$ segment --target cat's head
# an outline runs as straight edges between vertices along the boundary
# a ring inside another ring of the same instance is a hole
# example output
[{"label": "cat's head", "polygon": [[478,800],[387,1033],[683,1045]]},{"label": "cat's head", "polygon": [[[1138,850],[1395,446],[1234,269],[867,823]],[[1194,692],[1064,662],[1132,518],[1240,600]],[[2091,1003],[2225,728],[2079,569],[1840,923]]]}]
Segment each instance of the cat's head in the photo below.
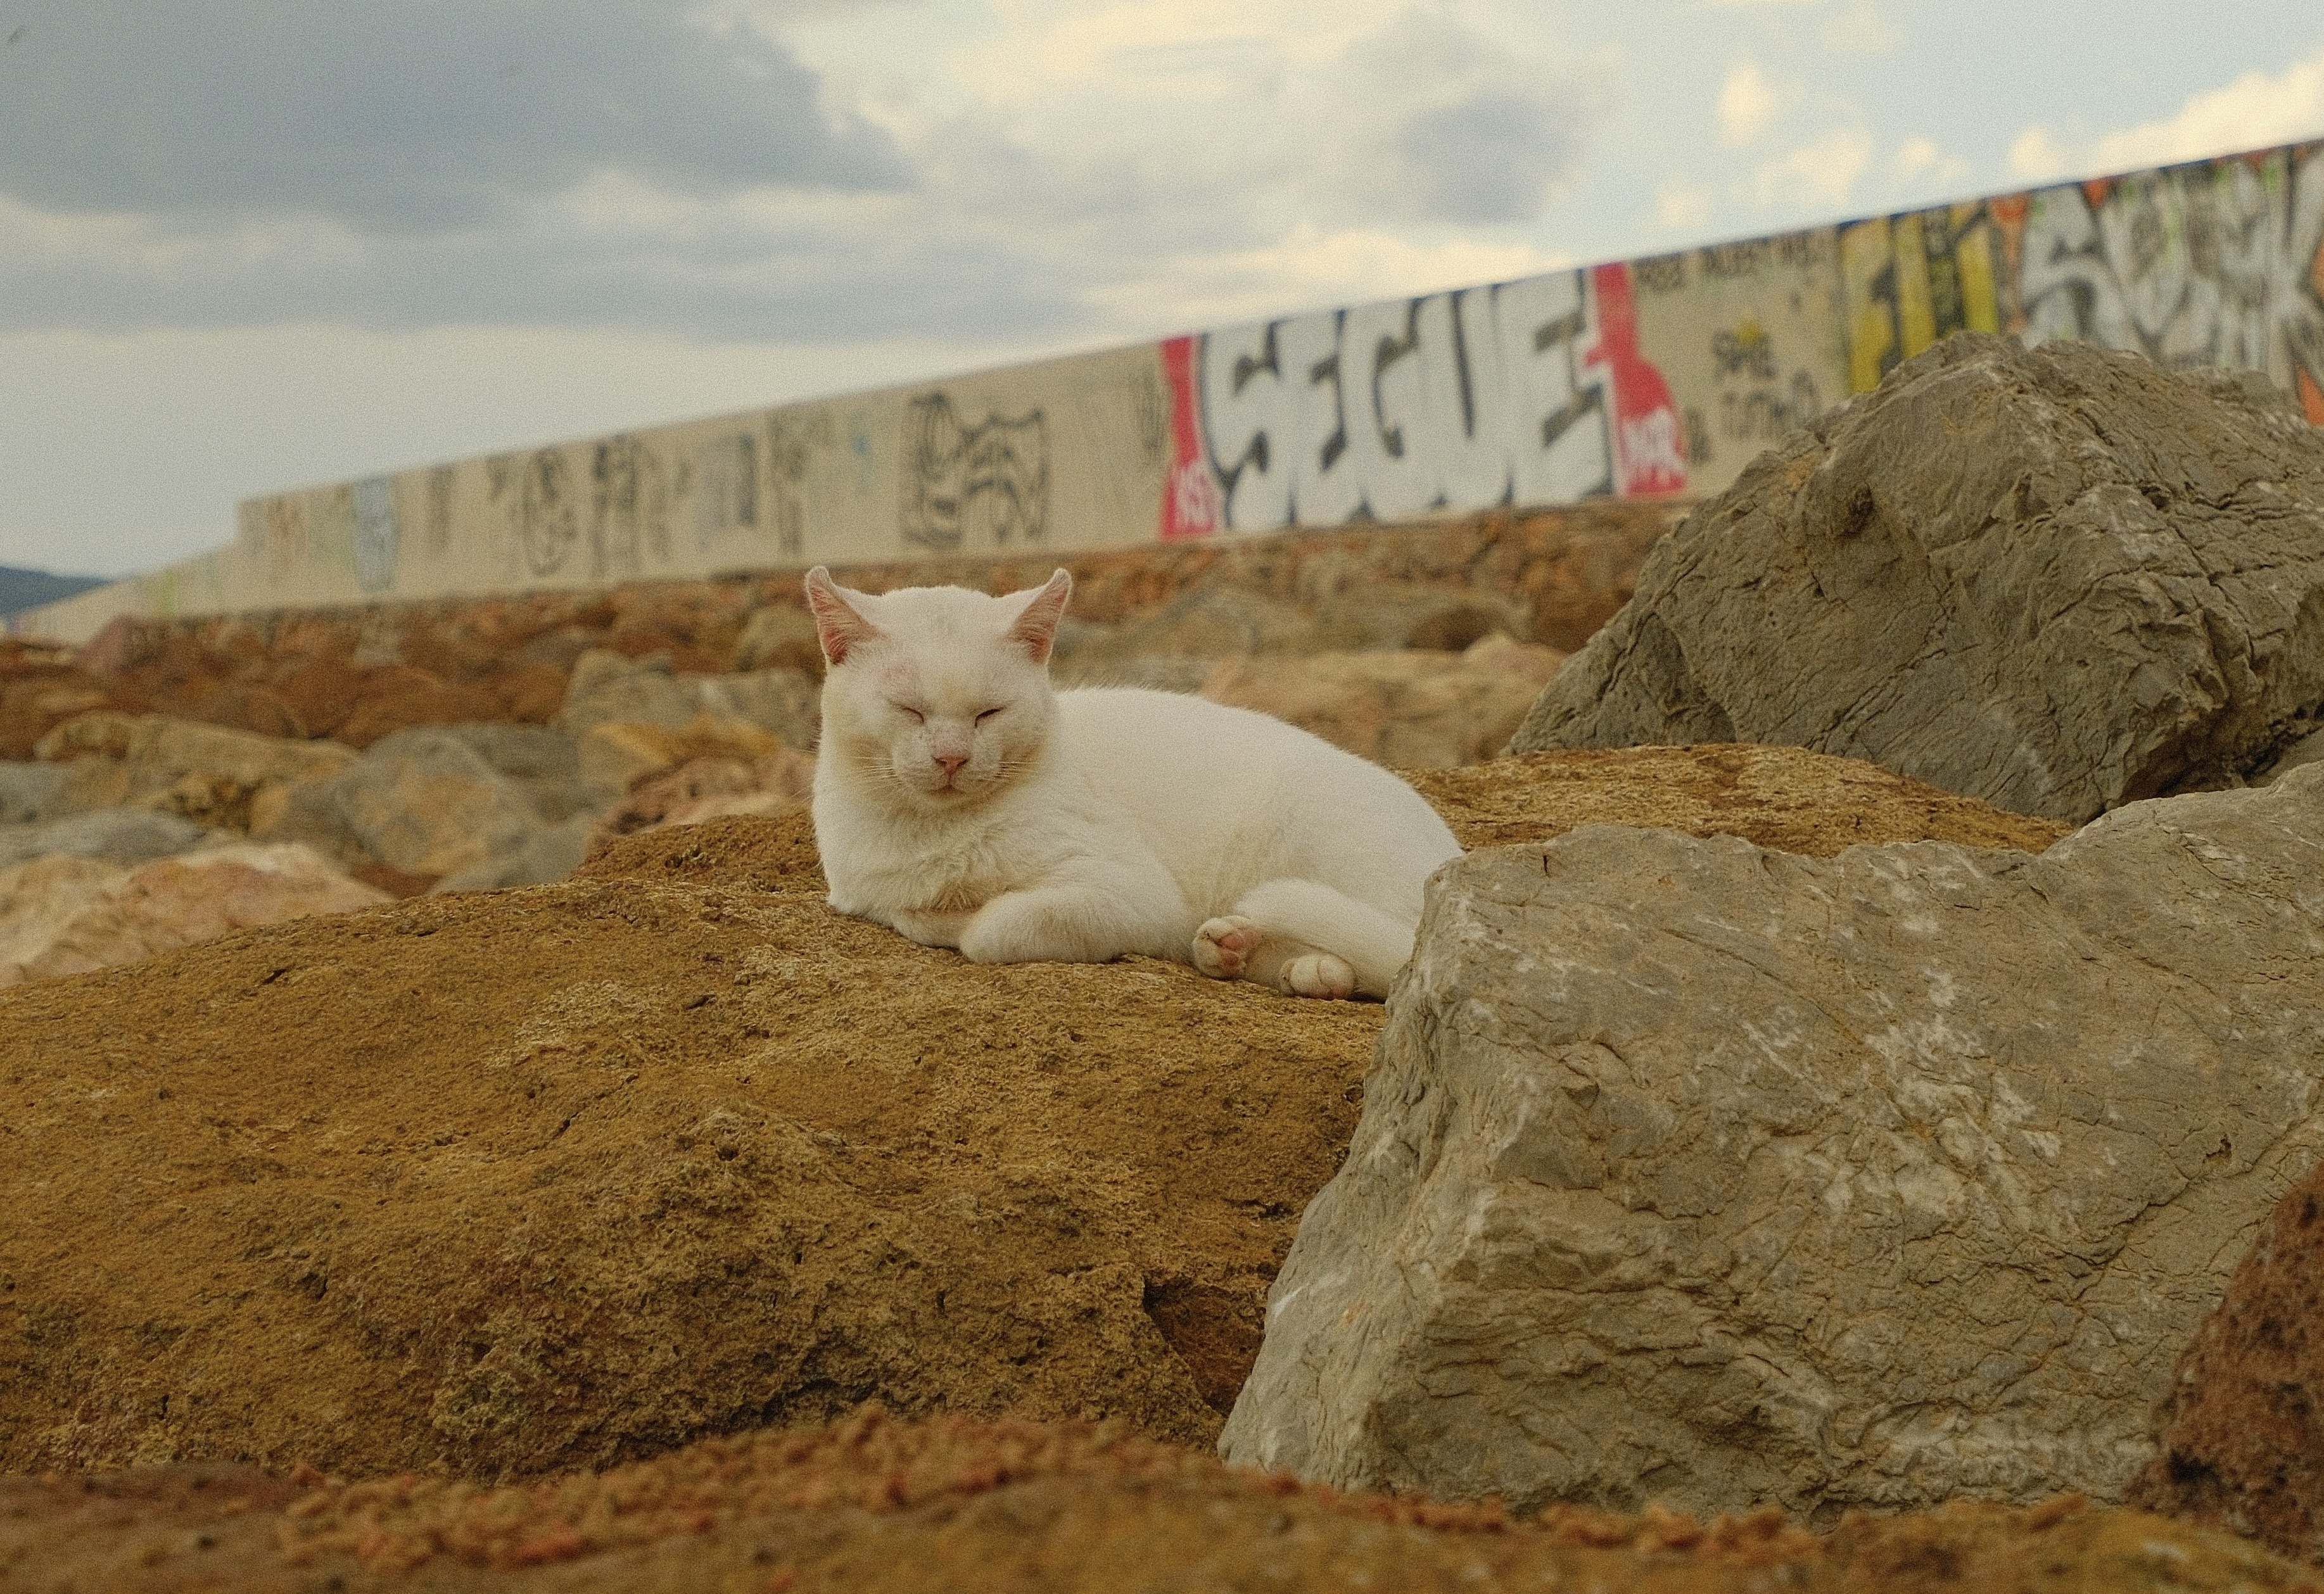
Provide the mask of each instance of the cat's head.
[{"label": "cat's head", "polygon": [[1041,589],[994,597],[954,586],[906,588],[876,596],[839,587],[820,566],[804,582],[827,665],[823,697],[822,758],[837,760],[848,783],[910,809],[931,812],[970,807],[1004,788],[1037,759],[1047,742],[1056,712],[1047,664],[1073,584],[1062,568]]}]

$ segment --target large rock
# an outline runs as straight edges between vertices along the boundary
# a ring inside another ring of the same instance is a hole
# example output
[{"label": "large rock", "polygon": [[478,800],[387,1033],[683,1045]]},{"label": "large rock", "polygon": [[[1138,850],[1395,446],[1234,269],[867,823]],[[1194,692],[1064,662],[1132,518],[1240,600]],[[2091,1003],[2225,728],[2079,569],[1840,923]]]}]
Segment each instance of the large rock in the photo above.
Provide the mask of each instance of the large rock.
[{"label": "large rock", "polygon": [[[374,745],[362,760],[313,790],[309,800],[326,825],[335,818],[369,856],[404,874],[449,876],[522,851],[542,826],[542,818],[517,783],[499,772],[461,736],[449,729],[429,727],[397,731]],[[296,825],[285,824],[284,834],[300,834]]]},{"label": "large rock", "polygon": [[1217,701],[1270,714],[1373,761],[1405,769],[1447,767],[1490,759],[1501,751],[1563,656],[1496,633],[1458,652],[1420,650],[1259,657],[1224,660],[1207,674],[1201,695]]},{"label": "large rock", "polygon": [[281,804],[293,788],[329,779],[355,765],[359,755],[341,745],[289,739],[157,714],[136,715],[97,710],[58,724],[38,742],[37,758],[69,767],[71,806],[132,805],[176,813],[214,827],[249,830],[254,813],[262,815]]},{"label": "large rock", "polygon": [[39,821],[0,825],[0,869],[57,855],[121,863],[140,862],[187,851],[209,839],[213,833],[198,824],[174,815],[141,808],[118,807],[96,809]]},{"label": "large rock", "polygon": [[1771,451],[1654,549],[1626,609],[1564,667],[1514,737],[1510,751],[1728,740],[1786,742],[1868,760],[2010,809],[2079,822],[2135,797],[2236,783],[2264,771],[2324,710],[2324,438],[2286,401],[2226,378],[2181,379],[2135,356],[2064,342],[2026,351],[1999,338],[1962,334],[1899,367],[1882,385]]},{"label": "large rock", "polygon": [[2324,769],[2310,766],[2264,789],[2188,796],[2119,810],[2035,857],[1937,843],[1855,848],[1821,861],[1731,841],[1596,825],[1540,845],[1474,853],[1438,876],[1344,1167],[1309,1210],[1270,1298],[1268,1335],[1222,1441],[1227,1457],[1340,1485],[1615,1504],[1663,1496],[1698,1512],[1775,1502],[1814,1518],[1972,1495],[2024,1502],[2062,1488],[2117,1500],[2153,1451],[2149,1418],[2182,1346],[2268,1206],[2324,1147]]},{"label": "large rock", "polygon": [[0,985],[77,973],[138,960],[243,929],[318,914],[346,912],[388,900],[387,894],[349,878],[309,847],[235,843],[129,868],[64,854],[0,871]]},{"label": "large rock", "polygon": [[873,1400],[899,1412],[1119,1418],[1150,1434],[1209,1443],[1256,1350],[1263,1288],[1346,1137],[1382,1012],[1375,1004],[1298,1002],[1167,963],[977,965],[827,910],[804,816],[786,822],[729,819],[623,840],[582,880],[526,891],[434,897],[251,932],[125,968],[0,993],[0,1472],[229,1458],[375,1475],[406,1469],[492,1479],[648,1456],[710,1433],[831,1418]]},{"label": "large rock", "polygon": [[707,715],[712,721],[734,721],[754,726],[792,747],[805,749],[815,745],[819,689],[816,681],[800,669],[778,668],[730,675],[678,675],[665,656],[633,659],[608,650],[585,653],[573,668],[563,706],[554,723],[558,728],[579,739],[598,725],[615,723],[641,723],[678,731]]},{"label": "large rock", "polygon": [[2159,1451],[2133,1490],[2137,1505],[2257,1537],[2280,1554],[2324,1564],[2324,1165],[2319,1165],[2278,1202],[2236,1268],[2224,1298],[2205,1320],[2183,1354],[2169,1392]]}]

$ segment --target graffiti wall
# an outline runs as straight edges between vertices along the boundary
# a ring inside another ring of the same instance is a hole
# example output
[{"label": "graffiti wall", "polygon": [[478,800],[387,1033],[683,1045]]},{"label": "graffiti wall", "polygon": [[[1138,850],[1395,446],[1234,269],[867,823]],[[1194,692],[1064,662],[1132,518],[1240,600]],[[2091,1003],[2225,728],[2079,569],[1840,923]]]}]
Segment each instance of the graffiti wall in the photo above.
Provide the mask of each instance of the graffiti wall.
[{"label": "graffiti wall", "polygon": [[247,501],[234,541],[214,554],[18,616],[18,629],[79,640],[116,613],[201,613],[470,595],[946,554],[1076,550],[1620,496],[1701,496],[1724,488],[1754,456],[1950,333],[1965,328],[2134,349],[2170,366],[2217,365],[2264,372],[2324,425],[2324,144],[2310,143],[1399,300],[1319,311],[936,382],[475,458]]}]

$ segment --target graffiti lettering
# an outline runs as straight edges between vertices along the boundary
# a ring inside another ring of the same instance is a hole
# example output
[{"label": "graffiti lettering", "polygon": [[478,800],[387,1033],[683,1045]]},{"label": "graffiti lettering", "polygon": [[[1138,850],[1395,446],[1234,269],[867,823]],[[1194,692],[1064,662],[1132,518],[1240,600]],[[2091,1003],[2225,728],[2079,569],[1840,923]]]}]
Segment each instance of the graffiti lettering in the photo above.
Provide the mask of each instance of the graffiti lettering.
[{"label": "graffiti lettering", "polygon": [[1611,274],[1560,273],[1498,286],[1281,320],[1201,338],[1197,371],[1172,377],[1199,406],[1222,526],[1242,530],[1408,518],[1438,507],[1565,500],[1618,491],[1668,491],[1684,474],[1679,420],[1659,373],[1638,354],[1626,267]]},{"label": "graffiti lettering", "polygon": [[366,594],[383,593],[393,585],[399,541],[393,480],[387,477],[371,477],[354,484],[352,498],[353,528],[350,554],[359,588]]},{"label": "graffiti lettering", "polygon": [[488,495],[492,501],[502,502],[528,571],[538,578],[558,574],[578,537],[576,517],[569,497],[567,467],[561,450],[552,447],[540,449],[521,460],[508,455],[487,461]]},{"label": "graffiti lettering", "polygon": [[2324,152],[2310,151],[2302,161],[2280,149],[2255,161],[2237,159],[2150,173],[2107,184],[2069,185],[2031,195],[2024,226],[2021,285],[2027,343],[2072,336],[2138,351],[2172,366],[2211,365],[2262,371],[2306,397],[2324,380],[2324,308],[2313,272],[2324,239]]},{"label": "graffiti lettering", "polygon": [[830,415],[819,411],[802,414],[775,412],[767,419],[767,450],[772,529],[779,551],[788,558],[803,558],[806,541],[805,484],[808,474],[812,450],[831,448],[834,430]]},{"label": "graffiti lettering", "polygon": [[975,427],[962,427],[948,394],[938,392],[913,398],[905,422],[901,531],[916,546],[948,550],[978,546],[1004,547],[1014,539],[1038,543],[1045,534],[1049,486],[1047,420],[1041,409],[1014,419],[991,414]]},{"label": "graffiti lettering", "polygon": [[1950,333],[1965,329],[1997,332],[2003,327],[1995,260],[1994,225],[1984,203],[1973,203],[1856,223],[1840,229],[1840,266],[1850,354],[1849,378],[1852,392],[1869,392],[1889,370]]}]

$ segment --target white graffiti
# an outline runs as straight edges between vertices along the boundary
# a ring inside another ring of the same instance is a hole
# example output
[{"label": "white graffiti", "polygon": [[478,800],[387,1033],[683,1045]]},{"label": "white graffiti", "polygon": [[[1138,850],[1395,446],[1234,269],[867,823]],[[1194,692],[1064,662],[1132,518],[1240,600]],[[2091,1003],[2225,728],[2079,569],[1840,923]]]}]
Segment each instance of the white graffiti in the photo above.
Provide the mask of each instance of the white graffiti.
[{"label": "white graffiti", "polygon": [[2309,277],[2324,237],[2324,154],[2311,154],[2295,168],[2286,151],[2276,151],[2257,165],[2240,158],[2120,180],[2094,208],[2080,185],[2066,185],[2031,195],[2019,287],[2028,318],[2027,344],[2067,336],[2137,351],[2170,366],[2214,365],[2265,372],[2282,387],[2293,386],[2295,364],[2324,380],[2324,309]]},{"label": "white graffiti", "polygon": [[[1609,372],[1585,358],[1598,329],[1583,273],[1562,272],[1502,285],[1300,317],[1206,335],[1201,341],[1199,383],[1204,433],[1221,500],[1218,521],[1236,530],[1405,519],[1440,506],[1565,502],[1616,490],[1608,428]],[[1666,450],[1667,439],[1641,437],[1641,447]]]}]

